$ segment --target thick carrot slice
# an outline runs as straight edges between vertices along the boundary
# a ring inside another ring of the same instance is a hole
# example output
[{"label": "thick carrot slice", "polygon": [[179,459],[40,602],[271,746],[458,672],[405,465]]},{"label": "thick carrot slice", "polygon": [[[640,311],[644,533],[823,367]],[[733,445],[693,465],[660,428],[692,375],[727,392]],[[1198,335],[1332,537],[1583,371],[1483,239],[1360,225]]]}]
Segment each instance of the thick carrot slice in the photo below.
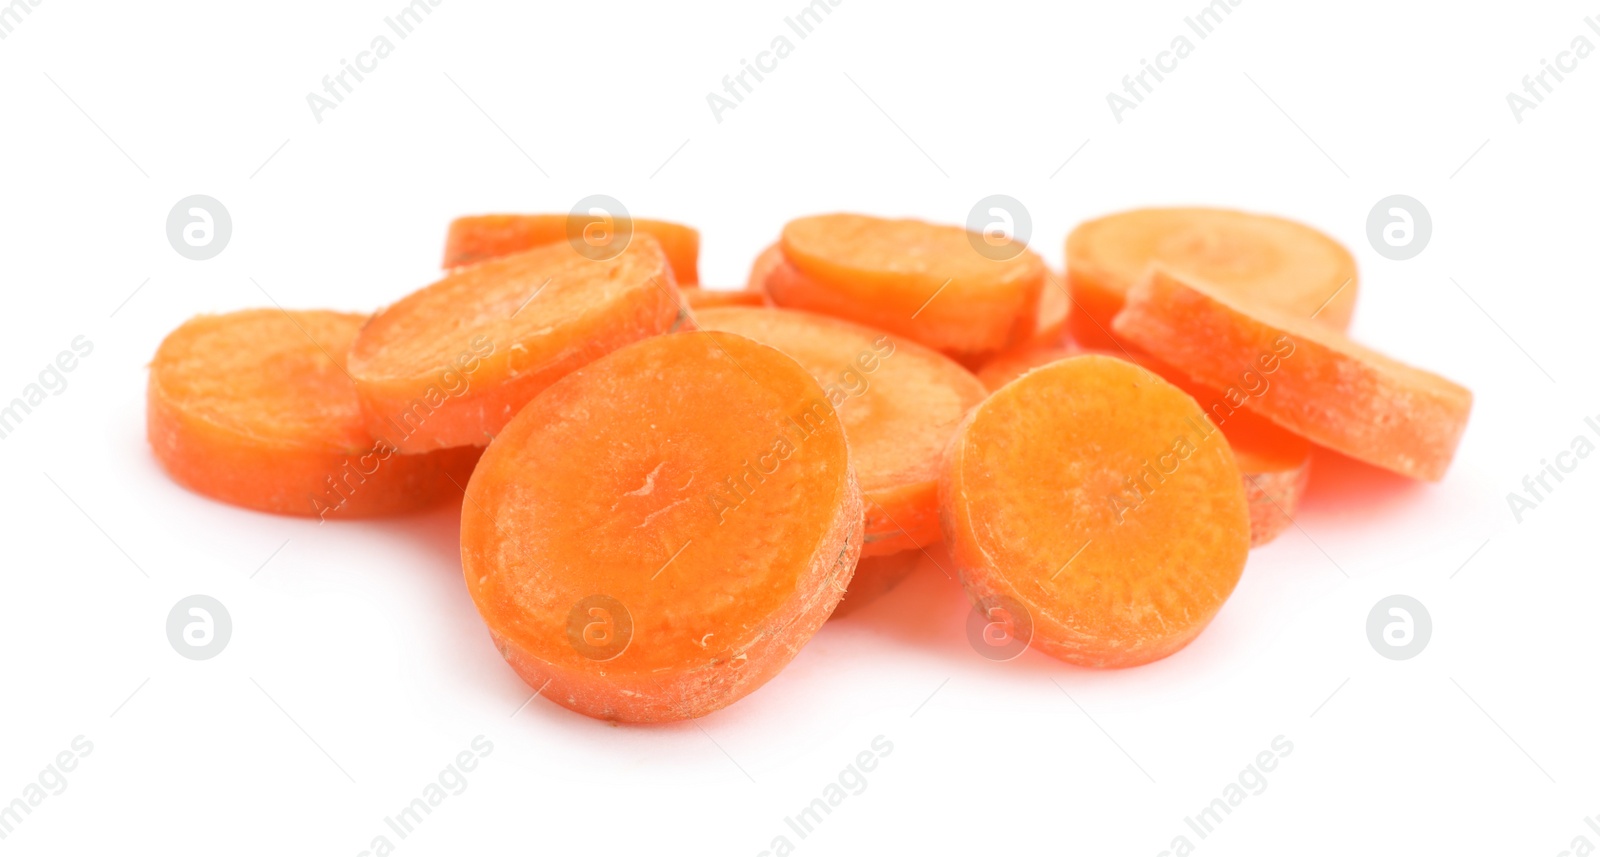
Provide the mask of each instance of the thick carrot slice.
[{"label": "thick carrot slice", "polygon": [[990,615],[1006,614],[1015,625],[1031,626],[1031,645],[1062,660],[1091,667],[1129,667],[1171,655],[1199,634],[1237,584],[1249,550],[1249,516],[1239,471],[1227,443],[1189,395],[1137,366],[1116,359],[1091,354],[1046,365],[1003,387],[971,412],[946,452],[940,510],[945,540],[970,596]]},{"label": "thick carrot slice", "polygon": [[1079,355],[1083,352],[1064,346],[1024,348],[1005,352],[986,362],[975,374],[991,393],[1036,368]]},{"label": "thick carrot slice", "polygon": [[326,311],[285,312],[272,309],[199,316],[183,324],[164,340],[151,363],[147,395],[147,434],[156,458],[176,481],[199,493],[236,505],[281,514],[327,517],[357,517],[399,513],[429,506],[459,492],[451,480],[464,481],[477,458],[477,449],[450,449],[417,456],[401,455],[366,431],[354,385],[341,363],[366,316]]},{"label": "thick carrot slice", "polygon": [[766,281],[769,275],[778,267],[785,263],[781,243],[774,243],[761,252],[753,262],[747,282],[747,289],[765,294],[767,294]]},{"label": "thick carrot slice", "polygon": [[636,235],[627,249],[611,260],[589,260],[562,246],[538,248],[459,270],[378,313],[360,332],[350,350],[349,369],[355,379],[369,430],[405,453],[468,445],[484,445],[539,391],[567,373],[623,345],[670,330],[680,317],[679,296],[659,245],[647,235]]},{"label": "thick carrot slice", "polygon": [[1038,256],[1020,245],[1012,258],[993,259],[974,248],[974,235],[961,227],[936,225],[914,220],[889,220],[853,214],[833,214],[796,219],[785,226],[780,244],[785,261],[766,276],[765,288],[776,304],[840,317],[896,333],[934,349],[958,357],[998,351],[1012,341],[1020,318],[1034,313],[1046,270]]},{"label": "thick carrot slice", "polygon": [[630,228],[636,234],[649,234],[660,243],[678,283],[686,285],[698,284],[699,232],[691,227],[666,221],[632,218],[608,221],[598,217],[578,217],[564,214],[511,215],[496,214],[459,217],[449,227],[443,265],[447,269],[473,264],[539,247],[558,244],[570,247],[573,240],[583,241],[598,228],[605,237]]},{"label": "thick carrot slice", "polygon": [[937,488],[941,452],[968,409],[984,398],[986,390],[972,374],[944,355],[880,331],[837,319],[793,310],[761,308],[720,308],[697,312],[697,321],[704,329],[731,331],[775,348],[794,358],[820,382],[844,424],[851,448],[851,460],[864,493],[866,518],[863,555],[878,556],[916,548],[939,539]]},{"label": "thick carrot slice", "polygon": [[743,290],[708,289],[691,286],[686,286],[679,289],[681,297],[690,310],[697,310],[730,306],[760,307],[769,305],[764,292]]},{"label": "thick carrot slice", "polygon": [[1125,211],[1081,224],[1069,235],[1066,244],[1068,286],[1080,311],[1071,317],[1073,337],[1086,344],[1109,345],[1114,341],[1111,322],[1124,302],[1126,294],[1151,263],[1158,263],[1216,284],[1229,295],[1267,305],[1344,330],[1348,327],[1357,296],[1357,272],[1353,257],[1341,243],[1310,227],[1277,217],[1228,210],[1199,208],[1159,208]]},{"label": "thick carrot slice", "polygon": [[618,350],[550,386],[523,409],[487,449],[468,486],[462,524],[462,556],[467,586],[502,655],[530,686],[569,709],[603,720],[654,722],[698,717],[737,701],[773,677],[828,618],[849,580],[861,548],[862,510],[843,427],[821,386],[795,361],[773,349],[726,332],[694,332],[655,337]]},{"label": "thick carrot slice", "polygon": [[886,555],[861,557],[850,580],[849,589],[834,610],[830,618],[837,619],[851,614],[885,594],[897,586],[917,568],[923,554],[918,548]]},{"label": "thick carrot slice", "polygon": [[1205,383],[1222,389],[1235,407],[1246,406],[1287,430],[1352,457],[1416,479],[1440,480],[1447,470],[1466,425],[1472,402],[1471,392],[1445,378],[1401,363],[1355,343],[1340,333],[1295,314],[1232,297],[1218,287],[1157,267],[1128,294],[1128,303],[1115,320],[1115,333]]},{"label": "thick carrot slice", "polygon": [[1045,283],[1041,290],[1033,327],[1025,343],[1025,347],[1050,347],[1059,345],[1065,340],[1071,301],[1062,275],[1052,270],[1046,269]]},{"label": "thick carrot slice", "polygon": [[1291,523],[1309,478],[1311,456],[1310,442],[1233,403],[1221,392],[1205,386],[1139,349],[1117,351],[1056,347],[1007,352],[983,367],[977,376],[992,392],[1035,368],[1077,355],[1093,353],[1128,360],[1149,370],[1188,393],[1226,437],[1240,469],[1251,509],[1251,547],[1269,543]]}]

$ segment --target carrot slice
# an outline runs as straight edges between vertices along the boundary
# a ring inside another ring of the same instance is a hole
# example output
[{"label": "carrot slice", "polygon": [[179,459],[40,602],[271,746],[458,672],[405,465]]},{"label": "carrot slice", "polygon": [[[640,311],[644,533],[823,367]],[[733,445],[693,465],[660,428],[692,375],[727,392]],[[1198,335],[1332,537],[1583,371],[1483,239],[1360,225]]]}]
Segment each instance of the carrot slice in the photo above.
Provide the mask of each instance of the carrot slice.
[{"label": "carrot slice", "polygon": [[1115,320],[1115,333],[1207,384],[1223,389],[1233,407],[1246,407],[1310,441],[1412,478],[1439,481],[1448,469],[1473,405],[1471,392],[1447,379],[1402,363],[1357,344],[1340,333],[1295,314],[1234,298],[1216,286],[1157,267],[1129,293],[1127,305]]},{"label": "carrot slice", "polygon": [[923,556],[922,550],[912,549],[885,555],[861,557],[850,580],[849,588],[829,618],[837,619],[851,614],[895,588],[917,568]]},{"label": "carrot slice", "polygon": [[1258,415],[1228,403],[1228,398],[1139,349],[1113,351],[1093,349],[1052,347],[1007,352],[984,366],[977,375],[991,392],[1035,368],[1083,354],[1096,354],[1128,360],[1149,370],[1188,393],[1226,437],[1240,469],[1251,512],[1251,547],[1265,545],[1291,523],[1309,478],[1312,445],[1303,438],[1276,425]]},{"label": "carrot slice", "polygon": [[1062,275],[1047,268],[1045,275],[1045,283],[1041,290],[1033,327],[1025,343],[1025,347],[1049,347],[1061,344],[1065,339],[1071,300]]},{"label": "carrot slice", "polygon": [[625,251],[610,260],[588,260],[563,245],[539,248],[459,270],[378,313],[360,332],[350,350],[349,371],[355,377],[369,431],[407,453],[458,446],[484,445],[539,391],[572,370],[623,345],[672,329],[680,314],[678,294],[660,246],[648,235],[636,235]]},{"label": "carrot slice", "polygon": [[794,310],[762,308],[717,308],[696,313],[699,325],[705,329],[729,331],[774,347],[798,361],[821,383],[843,422],[851,447],[851,459],[865,498],[866,516],[863,555],[878,556],[916,548],[938,540],[937,482],[942,451],[968,409],[983,399],[987,391],[971,373],[941,354],[883,332],[841,320]]},{"label": "carrot slice", "polygon": [[526,682],[563,707],[601,719],[652,723],[698,717],[737,701],[773,677],[828,618],[849,580],[861,549],[862,509],[843,427],[821,386],[795,361],[773,349],[722,331],[659,336],[622,348],[553,384],[524,408],[487,449],[468,487],[462,522],[462,559],[467,586],[502,655]]},{"label": "carrot slice", "polygon": [[1085,353],[1079,350],[1062,346],[1024,348],[1004,352],[984,364],[975,374],[991,393],[1036,368]]},{"label": "carrot slice", "polygon": [[443,264],[446,269],[469,265],[539,247],[558,244],[568,246],[572,240],[582,240],[593,228],[648,234],[660,243],[678,283],[687,285],[698,284],[699,232],[692,227],[665,221],[635,218],[606,221],[598,217],[581,217],[565,214],[524,215],[492,214],[460,217],[450,223]]},{"label": "carrot slice", "polygon": [[767,299],[764,293],[756,291],[742,290],[708,289],[690,286],[684,286],[679,289],[681,297],[690,310],[697,310],[730,306],[760,307],[768,305]]},{"label": "carrot slice", "polygon": [[1127,291],[1141,278],[1149,264],[1158,263],[1216,284],[1229,295],[1268,305],[1344,330],[1348,327],[1357,296],[1357,272],[1353,257],[1343,245],[1309,226],[1272,216],[1210,208],[1156,208],[1125,211],[1081,224],[1066,238],[1067,282],[1080,311],[1072,316],[1071,330],[1080,343],[1113,345],[1112,320],[1123,305]]},{"label": "carrot slice", "polygon": [[147,392],[147,434],[156,458],[176,481],[198,493],[239,506],[282,514],[341,518],[393,514],[427,507],[459,492],[451,480],[464,481],[477,458],[477,449],[449,449],[418,456],[400,455],[366,431],[354,385],[341,363],[365,315],[320,311],[287,312],[263,309],[194,317],[166,337],[152,361]]},{"label": "carrot slice", "polygon": [[971,412],[946,452],[940,508],[945,540],[970,595],[986,613],[1003,612],[1031,629],[1031,645],[1064,661],[1092,667],[1131,667],[1173,654],[1202,631],[1237,584],[1249,550],[1249,516],[1239,471],[1229,446],[1188,394],[1137,366],[1112,358],[1089,354],[1050,364],[1007,384]]},{"label": "carrot slice", "polygon": [[955,357],[997,351],[1010,342],[1019,318],[1034,312],[1046,270],[1038,256],[1020,245],[1012,258],[994,259],[975,250],[972,233],[960,227],[936,225],[914,220],[889,220],[853,214],[833,214],[796,219],[784,227],[781,243],[785,263],[768,273],[764,286],[775,303],[852,320],[895,333]]},{"label": "carrot slice", "polygon": [[762,251],[753,262],[747,282],[747,289],[769,295],[766,285],[767,278],[777,268],[785,263],[781,243],[774,243]]}]

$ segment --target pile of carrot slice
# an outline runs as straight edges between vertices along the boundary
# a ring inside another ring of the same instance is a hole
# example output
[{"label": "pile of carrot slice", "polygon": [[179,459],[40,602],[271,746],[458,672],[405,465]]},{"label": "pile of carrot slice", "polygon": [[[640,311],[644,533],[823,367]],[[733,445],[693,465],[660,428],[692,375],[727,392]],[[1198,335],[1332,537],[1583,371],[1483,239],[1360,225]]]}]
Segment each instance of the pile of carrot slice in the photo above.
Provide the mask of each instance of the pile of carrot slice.
[{"label": "pile of carrot slice", "polygon": [[699,286],[699,232],[668,221],[555,214],[460,217],[448,228],[443,277],[372,314],[264,309],[193,318],[165,338],[150,367],[146,428],[155,457],[175,481],[200,494],[253,510],[323,519],[399,514],[444,502],[460,503],[464,582],[500,654],[545,699],[604,721],[657,722],[699,717],[733,703],[774,677],[829,619],[859,610],[910,576],[934,567],[956,571],[980,616],[1001,617],[1031,648],[1077,666],[1131,667],[1175,654],[1203,631],[1240,581],[1249,553],[1292,526],[1319,446],[1420,481],[1444,478],[1465,429],[1473,398],[1466,388],[1353,342],[1346,334],[1358,292],[1354,259],[1339,242],[1303,224],[1261,214],[1191,208],[1128,210],[1082,224],[1067,237],[1064,275],[1023,245],[985,253],[966,228],[853,214],[806,216],[788,223],[737,291]]}]

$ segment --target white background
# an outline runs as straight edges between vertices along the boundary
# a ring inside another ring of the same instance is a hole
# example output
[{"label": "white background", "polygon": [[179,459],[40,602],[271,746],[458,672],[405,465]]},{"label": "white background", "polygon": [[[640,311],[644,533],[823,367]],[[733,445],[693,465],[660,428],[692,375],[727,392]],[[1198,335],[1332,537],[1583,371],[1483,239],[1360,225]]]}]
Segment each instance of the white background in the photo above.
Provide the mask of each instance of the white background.
[{"label": "white background", "polygon": [[[1595,4],[1243,3],[1136,109],[1115,122],[1104,98],[1181,32],[1202,3],[874,3],[846,0],[719,124],[705,96],[781,33],[802,2],[523,4],[447,0],[320,124],[305,97],[379,34],[402,0],[253,4],[42,1],[0,45],[0,326],[0,400],[10,401],[78,334],[95,343],[69,383],[0,443],[0,803],[10,802],[80,733],[95,749],[5,841],[0,853],[357,854],[478,734],[495,748],[397,853],[758,853],[785,834],[801,854],[1010,853],[1157,854],[1181,833],[1203,854],[1560,853],[1599,811],[1595,540],[1600,457],[1586,461],[1518,524],[1505,497],[1600,415],[1594,360],[1598,56],[1589,58],[1518,124],[1505,95],[1587,29]],[[192,314],[266,305],[371,310],[433,279],[450,217],[493,210],[562,211],[593,192],[702,229],[704,281],[732,286],[789,217],[846,209],[961,223],[978,198],[1005,192],[1029,206],[1036,249],[1058,266],[1063,235],[1081,219],[1133,205],[1193,203],[1275,212],[1316,224],[1355,250],[1363,281],[1353,331],[1361,340],[1469,385],[1478,400],[1449,478],[1429,486],[1323,458],[1296,527],[1252,555],[1238,590],[1200,640],[1164,662],[1120,673],[1079,670],[1036,654],[991,664],[967,646],[960,588],[935,573],[824,629],[779,678],[733,707],[696,723],[648,728],[607,726],[536,699],[496,655],[460,580],[454,508],[400,520],[326,525],[234,509],[180,490],[160,473],[143,440],[145,365],[163,335]],[[167,610],[197,591],[221,599],[234,619],[231,645],[211,662],[180,659],[164,638]],[[211,262],[181,259],[163,234],[169,208],[196,192],[218,197],[233,214],[233,241]],[[1432,244],[1411,262],[1381,259],[1364,238],[1369,209],[1396,192],[1418,197],[1433,214]],[[1409,662],[1379,658],[1365,637],[1367,611],[1393,592],[1421,599],[1434,619],[1430,646]],[[1203,841],[1183,825],[1280,734],[1295,748],[1254,794]],[[880,734],[894,747],[867,781],[803,841],[784,825]]]}]

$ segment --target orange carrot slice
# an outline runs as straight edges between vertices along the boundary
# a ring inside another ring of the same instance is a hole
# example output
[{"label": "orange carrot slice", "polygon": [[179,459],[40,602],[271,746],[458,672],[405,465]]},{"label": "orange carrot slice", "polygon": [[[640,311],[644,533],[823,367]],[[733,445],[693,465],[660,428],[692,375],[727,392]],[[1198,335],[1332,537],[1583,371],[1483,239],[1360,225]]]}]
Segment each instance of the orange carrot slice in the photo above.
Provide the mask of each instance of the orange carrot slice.
[{"label": "orange carrot slice", "polygon": [[1123,304],[1127,292],[1153,262],[1209,281],[1229,295],[1270,306],[1344,330],[1348,327],[1358,291],[1356,264],[1348,250],[1330,237],[1308,226],[1273,216],[1209,208],[1153,208],[1121,212],[1081,224],[1068,237],[1066,244],[1068,286],[1080,311],[1072,315],[1071,330],[1079,342],[1103,346],[1114,343],[1111,322]]},{"label": "orange carrot slice", "polygon": [[699,717],[744,697],[775,675],[826,620],[844,591],[861,548],[862,509],[843,428],[822,387],[794,360],[765,346],[726,332],[693,332],[656,337],[620,349],[551,385],[521,411],[488,448],[468,487],[462,522],[462,558],[467,587],[503,656],[529,686],[568,709],[606,720],[653,722]]},{"label": "orange carrot slice", "polygon": [[405,453],[468,445],[483,445],[544,387],[576,368],[623,345],[672,329],[679,317],[679,296],[659,245],[647,235],[636,235],[626,250],[612,259],[590,260],[563,246],[542,247],[459,270],[378,313],[361,331],[350,349],[349,370],[355,379],[369,430]]},{"label": "orange carrot slice", "polygon": [[1007,352],[984,366],[977,375],[991,392],[1037,367],[1082,354],[1097,354],[1130,361],[1147,369],[1188,393],[1226,437],[1241,471],[1251,513],[1251,547],[1269,543],[1291,523],[1309,478],[1312,446],[1305,439],[1274,424],[1260,416],[1229,403],[1228,397],[1193,380],[1183,373],[1138,349],[1118,351],[1056,347]]},{"label": "orange carrot slice", "polygon": [[1221,429],[1233,451],[1242,474],[1251,514],[1251,543],[1253,548],[1273,541],[1292,521],[1309,479],[1313,448],[1307,440],[1246,409],[1237,408],[1229,395],[1200,383],[1185,373],[1141,350],[1119,353],[1177,386],[1195,399],[1210,420]]},{"label": "orange carrot slice", "polygon": [[1024,347],[1048,347],[1060,345],[1065,339],[1071,300],[1062,275],[1046,268],[1045,283],[1041,290],[1033,328]]},{"label": "orange carrot slice", "polygon": [[1055,346],[1024,348],[1005,352],[985,363],[975,374],[991,393],[1036,368],[1085,353],[1077,349],[1059,345]]},{"label": "orange carrot slice", "polygon": [[972,410],[946,452],[940,495],[944,538],[971,598],[987,613],[1003,612],[1031,630],[1031,645],[1064,661],[1092,667],[1130,667],[1162,658],[1182,648],[1202,631],[1237,584],[1249,550],[1249,516],[1240,474],[1228,444],[1184,391],[1125,361],[1088,354],[1029,371]]},{"label": "orange carrot slice", "polygon": [[785,263],[781,243],[774,243],[762,251],[753,262],[746,286],[747,290],[768,294],[766,283],[767,278],[776,268]]},{"label": "orange carrot slice", "polygon": [[342,518],[393,514],[427,507],[459,492],[451,480],[464,481],[478,455],[477,449],[450,449],[417,456],[401,455],[366,432],[354,384],[341,364],[366,316],[326,311],[287,312],[263,309],[194,317],[167,336],[152,361],[147,392],[147,434],[156,458],[176,481],[198,493],[239,506],[280,514]]},{"label": "orange carrot slice", "polygon": [[679,289],[682,299],[690,310],[697,310],[730,306],[760,307],[768,305],[767,298],[763,292],[743,290],[710,289],[688,286]]},{"label": "orange carrot slice", "polygon": [[1038,256],[1017,244],[1015,256],[999,259],[982,254],[974,247],[974,234],[960,227],[936,225],[914,220],[889,220],[853,214],[836,214],[799,218],[784,227],[781,244],[784,261],[764,278],[765,289],[776,304],[848,319],[895,333],[955,357],[997,351],[1011,341],[1019,318],[1035,311],[1046,270]]},{"label": "orange carrot slice", "polygon": [[694,228],[672,222],[635,218],[607,220],[598,216],[577,216],[565,214],[514,215],[492,214],[456,218],[449,227],[443,265],[446,270],[549,245],[573,246],[573,242],[594,242],[598,233],[605,242],[612,241],[611,236],[627,232],[650,235],[660,243],[678,283],[686,285],[698,284],[699,233]]},{"label": "orange carrot slice", "polygon": [[1157,267],[1128,294],[1128,303],[1115,320],[1115,333],[1207,384],[1221,389],[1235,407],[1244,406],[1310,441],[1412,478],[1438,481],[1447,471],[1471,411],[1471,392],[1437,375],[1406,365],[1355,343],[1338,332],[1295,314],[1234,298],[1215,286]]},{"label": "orange carrot slice", "polygon": [[719,308],[697,312],[698,323],[705,329],[734,332],[784,352],[804,366],[823,386],[843,422],[851,447],[851,459],[865,498],[866,517],[863,555],[878,556],[916,548],[938,540],[937,486],[941,452],[968,409],[983,399],[987,391],[971,373],[941,354],[883,332],[841,320],[793,310],[761,308]]},{"label": "orange carrot slice", "polygon": [[923,557],[923,551],[916,548],[885,555],[861,557],[851,578],[847,592],[832,613],[831,618],[840,618],[851,614],[895,588],[917,568]]}]

